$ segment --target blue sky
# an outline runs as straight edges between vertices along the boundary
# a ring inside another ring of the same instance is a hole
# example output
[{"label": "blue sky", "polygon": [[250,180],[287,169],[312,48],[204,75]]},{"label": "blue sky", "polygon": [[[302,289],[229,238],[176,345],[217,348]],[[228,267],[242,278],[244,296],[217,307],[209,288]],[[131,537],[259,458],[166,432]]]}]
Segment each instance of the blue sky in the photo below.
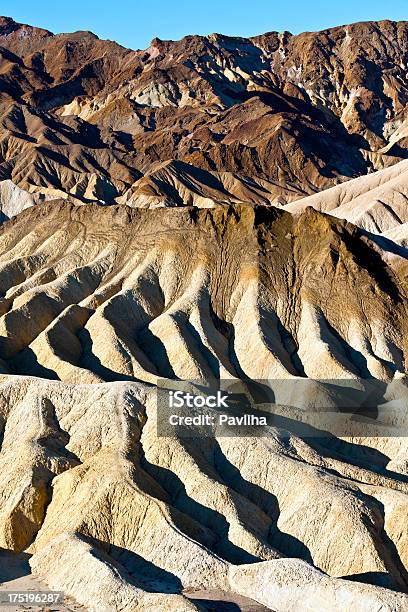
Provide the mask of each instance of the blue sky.
[{"label": "blue sky", "polygon": [[232,35],[250,36],[273,30],[288,30],[294,33],[316,30],[357,21],[387,19],[401,20],[408,19],[408,0],[175,0],[71,0],[67,3],[56,0],[1,0],[0,13],[12,17],[17,21],[43,27],[55,32],[82,30],[91,30],[102,38],[112,39],[130,48],[146,48],[154,36],[164,39],[178,39],[187,34],[206,34],[217,32]]}]

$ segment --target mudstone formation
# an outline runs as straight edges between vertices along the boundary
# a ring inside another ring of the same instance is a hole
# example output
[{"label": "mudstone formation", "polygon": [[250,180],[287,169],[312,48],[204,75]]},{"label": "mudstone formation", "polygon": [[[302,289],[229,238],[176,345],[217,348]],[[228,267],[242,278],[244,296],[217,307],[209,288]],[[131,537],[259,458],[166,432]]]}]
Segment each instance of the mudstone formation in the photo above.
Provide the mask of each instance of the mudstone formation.
[{"label": "mudstone formation", "polygon": [[[299,35],[273,32],[247,39],[219,35],[189,36],[177,42],[154,39],[147,50],[134,51],[86,32],[58,35],[0,18],[0,549],[7,555],[27,554],[33,575],[50,588],[64,591],[85,610],[105,611],[274,610],[401,612],[408,609],[408,449],[406,405],[408,356],[408,22],[363,23]],[[212,382],[220,379],[298,382],[305,379],[376,380],[383,385],[382,415],[401,435],[303,437],[274,426],[263,437],[209,437],[198,440],[157,436],[156,386],[159,379]]]}]

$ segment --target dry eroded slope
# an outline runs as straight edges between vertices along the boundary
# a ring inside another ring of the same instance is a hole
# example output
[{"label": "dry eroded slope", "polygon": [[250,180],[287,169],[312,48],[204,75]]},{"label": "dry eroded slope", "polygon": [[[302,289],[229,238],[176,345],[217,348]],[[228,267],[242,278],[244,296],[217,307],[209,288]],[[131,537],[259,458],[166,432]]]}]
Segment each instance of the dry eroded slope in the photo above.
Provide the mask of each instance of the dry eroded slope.
[{"label": "dry eroded slope", "polygon": [[202,606],[193,592],[228,592],[232,600],[239,594],[279,612],[297,609],[324,610],[405,610],[408,602],[400,592],[407,590],[408,544],[405,522],[408,508],[407,449],[405,439],[304,440],[272,428],[265,438],[208,438],[200,442],[156,437],[155,385],[158,376],[182,379],[320,377],[377,377],[389,385],[389,397],[393,399],[392,383],[406,372],[406,259],[382,251],[356,227],[308,208],[299,218],[274,208],[244,206],[212,209],[134,210],[123,207],[76,206],[62,201],[28,209],[0,229],[0,364],[4,373],[0,387],[0,424],[3,432],[0,457],[0,547],[18,551],[30,548],[32,568],[53,588],[64,589],[91,610],[192,610]]},{"label": "dry eroded slope", "polygon": [[296,219],[280,209],[248,206],[202,210],[191,209],[134,210],[117,207],[104,208],[52,202],[26,211],[0,229],[1,246],[0,350],[4,372],[45,376],[71,382],[98,382],[121,379],[154,382],[158,375],[186,379],[239,376],[261,379],[299,376],[340,378],[354,376],[371,376],[388,381],[406,369],[406,260],[396,255],[385,254],[356,227],[309,209]]}]

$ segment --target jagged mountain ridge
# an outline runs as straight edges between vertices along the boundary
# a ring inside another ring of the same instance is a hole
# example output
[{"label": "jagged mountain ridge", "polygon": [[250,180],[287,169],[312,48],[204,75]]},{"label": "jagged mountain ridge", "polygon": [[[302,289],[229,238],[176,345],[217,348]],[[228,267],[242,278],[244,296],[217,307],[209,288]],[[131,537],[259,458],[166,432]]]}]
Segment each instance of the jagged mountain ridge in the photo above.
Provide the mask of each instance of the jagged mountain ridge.
[{"label": "jagged mountain ridge", "polygon": [[299,381],[307,378],[378,379],[384,390],[381,412],[394,427],[406,428],[407,316],[408,252],[387,238],[405,240],[407,23],[360,24],[296,36],[274,33],[248,39],[191,36],[177,42],[154,40],[146,51],[131,51],[86,32],[56,35],[3,18],[0,23],[0,213],[0,322],[0,548],[28,552],[32,569],[52,589],[64,590],[89,610],[158,610],[178,612],[213,609],[221,594],[234,607],[285,612],[297,609],[342,611],[383,609],[402,612],[408,607],[407,439],[403,437],[300,437],[273,426],[265,437],[212,437],[192,441],[157,436],[156,384],[161,377],[177,380],[257,379]]},{"label": "jagged mountain ridge", "polygon": [[[155,383],[157,376],[195,380],[235,376],[259,379],[305,376],[315,378],[372,377],[389,380],[406,372],[406,295],[407,259],[394,254],[391,263],[379,247],[354,226],[308,208],[299,218],[274,207],[229,206],[202,210],[191,208],[135,210],[124,207],[77,206],[60,200],[25,210],[1,228],[0,283],[0,356],[10,363],[10,373],[48,376],[71,382],[99,382],[121,378]],[[344,295],[348,295],[347,318],[344,309]]]},{"label": "jagged mountain ridge", "polygon": [[[188,36],[177,42],[154,40],[146,51],[130,51],[111,41],[102,41],[89,32],[56,35],[3,18],[0,23],[0,180],[10,179],[20,187],[58,197],[68,195],[81,201],[125,199],[141,177],[154,171],[156,164],[176,159],[208,172],[228,172],[242,180],[268,181],[268,201],[283,204],[345,180],[393,164],[406,156],[406,121],[408,46],[408,22],[369,22],[298,35],[274,32],[247,39],[218,35]],[[172,196],[166,188],[161,201],[166,204]],[[211,189],[203,196],[211,199]]]},{"label": "jagged mountain ridge", "polygon": [[43,203],[25,210],[0,228],[0,369],[0,423],[2,430],[0,453],[0,546],[12,551],[28,550],[31,567],[51,588],[64,590],[90,610],[208,610],[221,591],[230,603],[245,595],[249,605],[283,612],[306,608],[319,612],[323,600],[333,612],[351,608],[368,612],[377,607],[403,612],[407,605],[408,542],[404,522],[408,506],[406,438],[301,438],[275,427],[262,437],[210,437],[197,440],[158,437],[156,384],[159,377],[208,381],[219,378],[293,379],[307,376],[355,379],[374,376],[384,381],[385,408],[394,425],[404,426],[404,414],[398,411],[406,391],[407,259],[394,253],[390,259],[365,232],[348,223],[309,208],[298,217],[276,207],[239,205],[201,210],[191,207],[142,210],[121,206],[79,206],[62,200]]}]

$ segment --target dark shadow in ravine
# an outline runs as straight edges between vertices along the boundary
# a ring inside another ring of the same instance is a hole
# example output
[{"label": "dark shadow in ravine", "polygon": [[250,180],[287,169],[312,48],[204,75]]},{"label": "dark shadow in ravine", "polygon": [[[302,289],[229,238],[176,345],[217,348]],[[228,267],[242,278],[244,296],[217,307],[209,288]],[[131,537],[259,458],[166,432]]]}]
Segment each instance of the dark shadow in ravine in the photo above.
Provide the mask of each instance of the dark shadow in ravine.
[{"label": "dark shadow in ravine", "polygon": [[[368,368],[367,359],[361,352],[352,347],[350,343],[344,338],[338,332],[330,323],[327,317],[322,312],[322,324],[324,324],[329,332],[338,344],[339,350],[336,351],[336,357],[340,363],[344,365],[346,369],[354,370],[358,377],[365,379],[370,379],[371,375]],[[334,343],[332,347],[336,347]]]},{"label": "dark shadow in ravine", "polygon": [[242,612],[242,607],[235,603],[223,600],[211,599],[195,599],[194,596],[189,598],[191,602],[198,606],[202,610],[209,612]]},{"label": "dark shadow in ravine", "polygon": [[268,539],[271,546],[287,557],[297,557],[313,564],[311,553],[305,544],[293,536],[283,532],[278,528],[277,523],[280,513],[279,503],[275,495],[257,485],[250,482],[243,478],[238,468],[231,463],[225,455],[220,446],[218,441],[214,440],[214,466],[221,478],[229,487],[248,499],[267,514],[272,519],[272,525],[270,530]]},{"label": "dark shadow in ravine", "polygon": [[[366,572],[358,574],[349,575],[340,577],[342,580],[346,580],[384,588],[401,594],[401,588],[393,585],[392,580],[389,573],[385,572],[377,571],[373,571],[371,572]],[[406,588],[404,592],[407,592]]]},{"label": "dark shadow in ravine", "polygon": [[25,553],[17,553],[4,549],[0,549],[0,583],[6,583],[27,575],[31,574],[31,570],[28,561],[32,555]]},{"label": "dark shadow in ravine", "polygon": [[[306,377],[303,364],[298,353],[298,348],[297,343],[290,331],[283,324],[275,311],[266,309],[259,304],[259,325],[263,335],[264,342],[269,351],[273,354],[279,351],[281,361],[294,376]],[[277,329],[281,342],[281,346],[277,345],[273,346],[271,342],[271,334],[267,327]]]},{"label": "dark shadow in ravine", "polygon": [[145,559],[136,553],[125,548],[110,544],[108,554],[125,568],[128,573],[135,581],[138,586],[142,586],[144,590],[151,592],[180,593],[183,587],[180,579],[172,573],[157,566],[153,563]]},{"label": "dark shadow in ravine", "polygon": [[379,533],[375,533],[372,526],[368,525],[369,530],[373,532],[372,540],[380,556],[383,560],[386,569],[388,569],[388,573],[384,573],[378,572],[379,576],[375,576],[376,572],[372,572],[373,575],[372,580],[378,578],[378,582],[372,582],[373,584],[394,590],[408,592],[408,572],[401,558],[398,550],[394,542],[389,536],[385,528],[385,507],[379,500],[375,500],[377,508],[380,510],[382,516],[381,529]]},{"label": "dark shadow in ravine", "polygon": [[94,538],[88,538],[81,535],[81,538],[90,543],[94,548],[95,552],[99,553],[104,562],[113,560],[117,571],[121,574],[125,581],[148,592],[166,593],[173,594],[181,593],[183,587],[180,579],[172,573],[158,566],[142,557],[134,551]]},{"label": "dark shadow in ravine", "polygon": [[81,343],[83,352],[81,358],[79,366],[92,372],[98,375],[106,382],[123,381],[136,381],[135,377],[128,375],[122,374],[108,368],[101,363],[99,358],[93,353],[93,342],[88,330],[85,327],[78,332],[78,337]]},{"label": "dark shadow in ravine", "polygon": [[169,360],[166,348],[163,342],[158,337],[154,335],[150,329],[147,326],[140,330],[137,336],[137,341],[140,347],[154,366],[161,377],[169,379],[178,379]]},{"label": "dark shadow in ravine", "polygon": [[321,455],[335,459],[375,473],[400,482],[408,483],[408,475],[392,471],[387,469],[387,465],[390,461],[390,457],[375,448],[361,444],[357,444],[328,435],[324,437],[311,437],[307,439],[307,444]]},{"label": "dark shadow in ravine", "polygon": [[8,361],[11,373],[22,375],[34,376],[51,380],[60,380],[56,372],[40,364],[34,351],[31,348],[27,347],[20,352]]},{"label": "dark shadow in ravine", "polygon": [[208,365],[209,368],[215,377],[219,379],[220,375],[220,365],[218,360],[203,342],[201,337],[196,328],[193,326],[184,313],[178,313],[174,316],[176,321],[179,326],[181,337],[186,341],[187,347],[189,344],[189,335],[197,347],[197,351],[203,358]]},{"label": "dark shadow in ravine", "polygon": [[[170,504],[180,512],[172,514],[172,518],[177,526],[183,533],[187,533],[188,525],[183,523],[182,517],[179,513],[185,514],[189,519],[210,530],[215,537],[213,543],[209,543],[208,537],[203,537],[200,542],[214,553],[231,563],[240,564],[256,562],[258,558],[232,543],[228,538],[229,524],[226,519],[221,513],[198,502],[189,496],[183,482],[175,473],[170,470],[151,463],[142,454],[141,459],[141,466],[168,494]],[[188,535],[198,540],[199,536],[199,529],[194,529],[194,533]]]}]

